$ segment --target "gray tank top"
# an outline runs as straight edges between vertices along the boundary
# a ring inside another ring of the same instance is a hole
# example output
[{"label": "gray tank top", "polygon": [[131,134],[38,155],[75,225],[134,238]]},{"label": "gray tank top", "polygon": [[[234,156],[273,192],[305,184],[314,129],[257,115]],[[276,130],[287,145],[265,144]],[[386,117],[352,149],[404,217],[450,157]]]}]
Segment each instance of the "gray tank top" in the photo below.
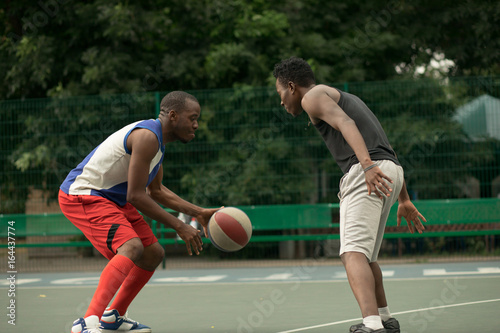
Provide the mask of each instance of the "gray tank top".
[{"label": "gray tank top", "polygon": [[[338,104],[349,117],[354,120],[365,142],[372,160],[390,160],[399,165],[400,164],[379,121],[373,113],[359,97],[336,89],[340,92],[340,99]],[[347,173],[351,166],[359,162],[354,152],[344,138],[340,131],[336,130],[324,121],[320,120],[315,126],[323,138],[324,142],[336,161],[343,173]]]}]

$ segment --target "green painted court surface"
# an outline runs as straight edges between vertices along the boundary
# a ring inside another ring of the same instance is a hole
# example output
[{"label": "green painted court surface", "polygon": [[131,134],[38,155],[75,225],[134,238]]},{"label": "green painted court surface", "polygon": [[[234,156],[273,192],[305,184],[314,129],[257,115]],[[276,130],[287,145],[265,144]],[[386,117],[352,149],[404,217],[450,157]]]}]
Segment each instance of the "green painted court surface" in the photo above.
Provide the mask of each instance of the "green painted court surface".
[{"label": "green painted court surface", "polygon": [[[131,317],[152,327],[154,333],[201,332],[261,332],[265,333],[292,332],[348,332],[350,326],[360,321],[359,311],[346,280],[298,280],[292,281],[274,281],[215,283],[169,284],[147,284],[129,309]],[[464,276],[460,276],[387,278],[385,284],[391,311],[400,322],[403,332],[500,332],[500,274],[471,276]],[[96,285],[82,286],[44,286],[24,287],[20,285],[16,291],[16,326],[7,324],[7,288],[0,288],[3,313],[0,324],[0,332],[34,332],[69,333],[72,321],[85,312]]]}]

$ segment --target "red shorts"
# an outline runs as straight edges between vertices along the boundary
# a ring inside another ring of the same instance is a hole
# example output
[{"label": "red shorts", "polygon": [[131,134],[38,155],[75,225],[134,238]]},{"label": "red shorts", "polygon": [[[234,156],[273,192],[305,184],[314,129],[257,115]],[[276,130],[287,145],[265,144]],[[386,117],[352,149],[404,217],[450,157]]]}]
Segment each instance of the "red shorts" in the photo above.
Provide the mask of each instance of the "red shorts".
[{"label": "red shorts", "polygon": [[139,213],[136,208],[129,203],[122,207],[107,199],[102,197],[90,195],[69,195],[60,190],[59,193],[59,202],[61,209],[64,214],[87,238],[101,254],[110,260],[116,253],[117,249],[127,241],[136,237],[140,238],[144,247],[149,246],[158,241],[150,227]]}]

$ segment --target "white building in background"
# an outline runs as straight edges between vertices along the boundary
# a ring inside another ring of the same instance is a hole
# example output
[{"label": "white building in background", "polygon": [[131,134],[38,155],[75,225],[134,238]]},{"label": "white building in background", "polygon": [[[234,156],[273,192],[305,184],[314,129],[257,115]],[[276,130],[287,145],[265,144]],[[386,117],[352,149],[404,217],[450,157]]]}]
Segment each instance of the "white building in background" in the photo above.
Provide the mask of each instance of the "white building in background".
[{"label": "white building in background", "polygon": [[472,140],[480,140],[486,138],[494,138],[500,141],[500,99],[487,95],[482,95],[457,109],[454,118],[457,121],[462,124],[465,131]]}]

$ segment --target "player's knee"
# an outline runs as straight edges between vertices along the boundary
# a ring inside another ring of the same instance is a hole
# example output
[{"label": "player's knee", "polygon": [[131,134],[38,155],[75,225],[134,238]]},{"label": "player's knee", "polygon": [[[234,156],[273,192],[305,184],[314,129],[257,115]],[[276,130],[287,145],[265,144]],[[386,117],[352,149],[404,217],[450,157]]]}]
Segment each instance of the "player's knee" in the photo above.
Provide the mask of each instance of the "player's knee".
[{"label": "player's knee", "polygon": [[132,238],[126,242],[121,246],[118,248],[117,253],[118,254],[125,256],[132,260],[135,264],[142,256],[144,251],[144,247],[140,239],[138,238]]},{"label": "player's knee", "polygon": [[165,255],[165,253],[164,248],[158,243],[156,243],[151,246],[151,259],[150,261],[153,266],[156,267],[162,262]]},{"label": "player's knee", "polygon": [[146,270],[154,271],[163,260],[164,256],[164,249],[159,243],[155,243],[145,248],[142,256],[136,263],[136,265]]}]

